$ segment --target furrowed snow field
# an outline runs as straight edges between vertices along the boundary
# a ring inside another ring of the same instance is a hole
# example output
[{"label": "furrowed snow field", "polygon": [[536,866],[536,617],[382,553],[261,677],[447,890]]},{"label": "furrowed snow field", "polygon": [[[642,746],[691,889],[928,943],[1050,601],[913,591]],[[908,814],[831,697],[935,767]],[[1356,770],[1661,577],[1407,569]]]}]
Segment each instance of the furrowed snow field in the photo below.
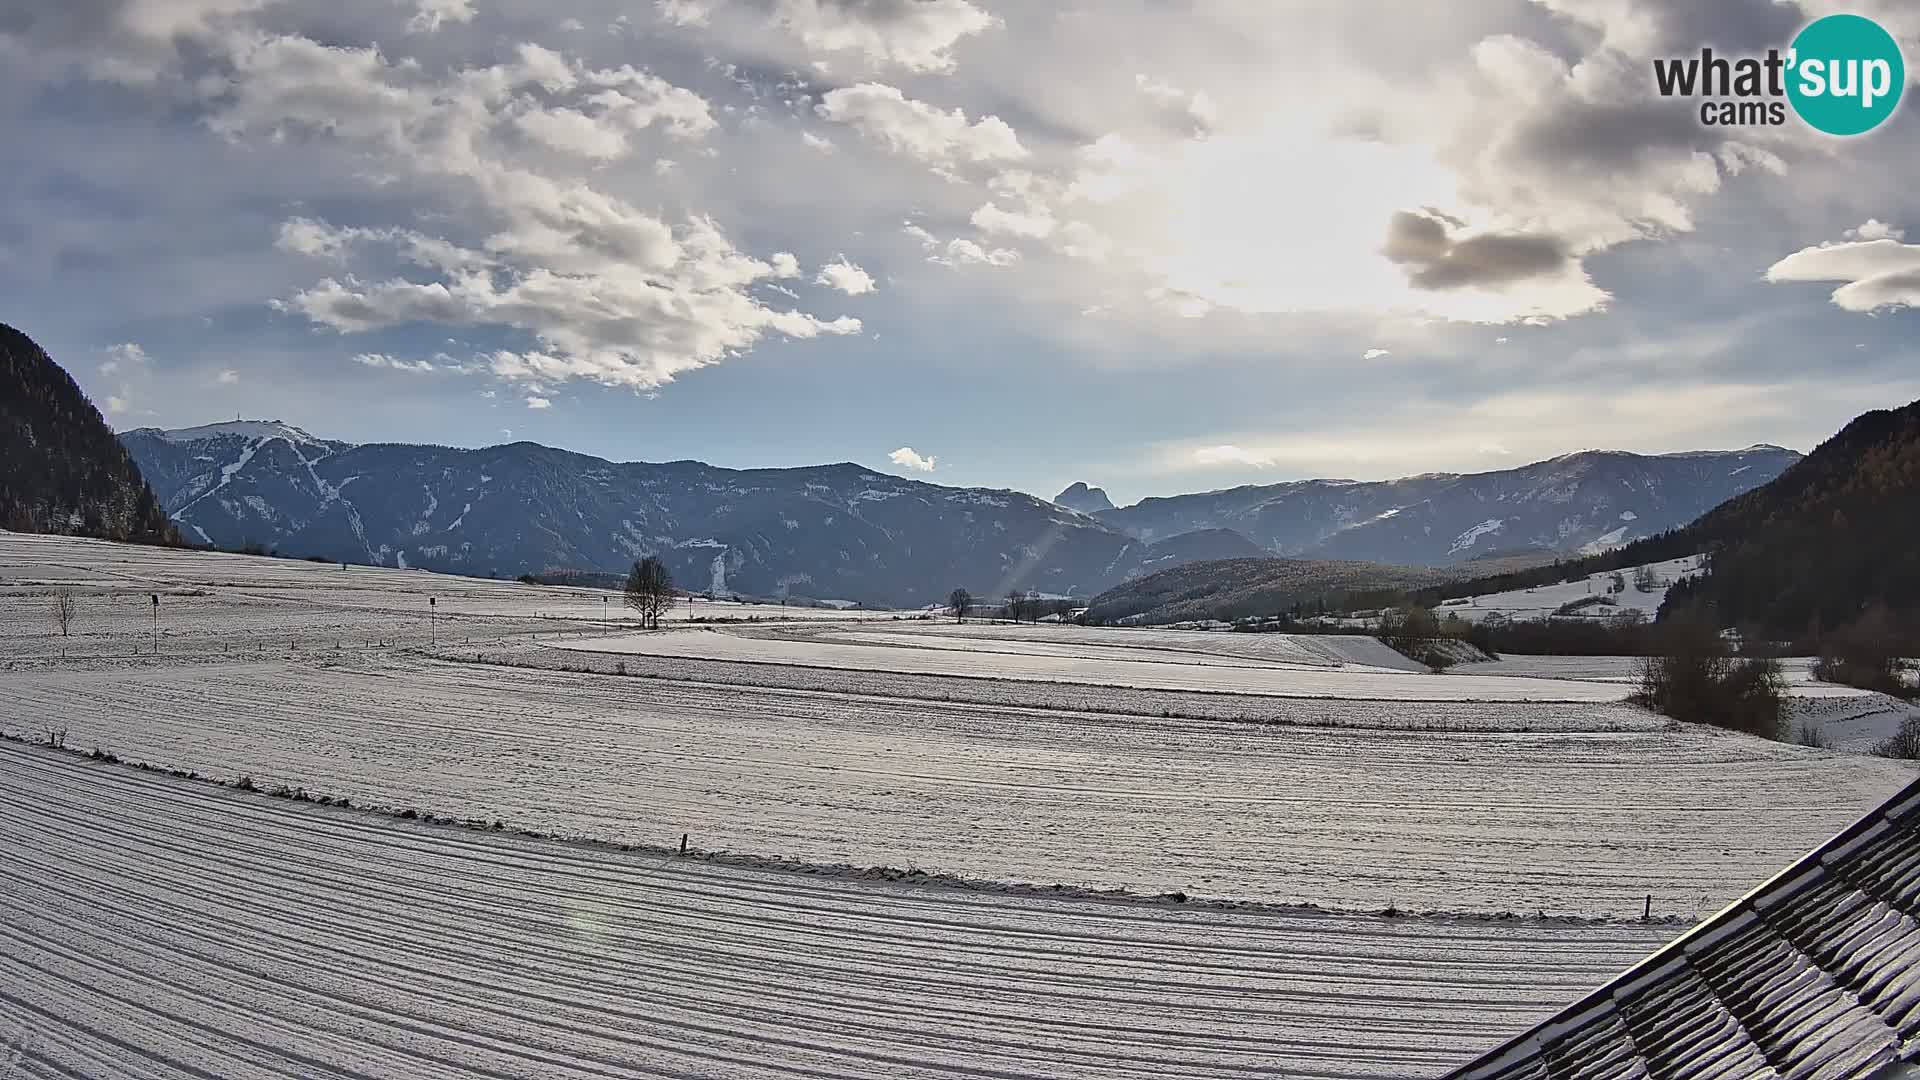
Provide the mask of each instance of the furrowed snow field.
[{"label": "furrowed snow field", "polygon": [[15,745],[0,751],[0,1015],[0,1064],[9,1080],[58,1076],[315,1077],[999,1078],[1413,1077],[1435,1075],[1540,1018],[1667,939],[1674,927],[1177,909],[844,881],[512,837],[269,799]]},{"label": "furrowed snow field", "polygon": [[[625,842],[665,843],[689,832],[696,847],[862,866],[909,866],[973,878],[1385,909],[1635,916],[1650,892],[1660,913],[1698,915],[1717,908],[1899,787],[1911,771],[1893,762],[1813,751],[1702,730],[1570,730],[1565,705],[1450,705],[1507,717],[1511,730],[1476,734],[1393,729],[1423,707],[1387,702],[1325,703],[1329,717],[1370,718],[1378,730],[1179,720],[786,691],[399,658],[335,663],[294,660],[11,672],[10,732],[69,727],[68,744],[220,777],[302,786],[319,793]],[[1554,730],[1530,730],[1540,713],[1563,717]]]},{"label": "furrowed snow field", "polygon": [[[1682,726],[1620,702],[1627,686],[1602,666],[1515,665],[1483,675],[1429,676],[1369,639],[980,625],[806,609],[796,623],[608,635],[604,594],[423,574],[0,534],[0,731],[200,774],[507,826],[486,832],[269,797],[0,742],[0,1080],[46,1076],[1030,1077],[1432,1076],[1549,1014],[1816,845],[1909,780],[1910,765]],[[52,628],[48,590],[65,583],[80,597],[72,639]],[[1885,723],[1837,696],[1805,701],[1859,727]],[[152,591],[162,592],[159,654],[149,644]],[[436,598],[438,649],[428,650],[427,597]]]},{"label": "furrowed snow field", "polygon": [[555,641],[555,647],[586,652],[622,653],[870,671],[1260,695],[1405,701],[1556,701],[1611,702],[1624,700],[1627,688],[1612,684],[1529,678],[1443,676],[1384,668],[1336,666],[1330,663],[1229,663],[1217,657],[1206,663],[1168,663],[1164,658],[1134,659],[1113,655],[1129,651],[1079,643],[1051,643],[1021,638],[985,642],[951,635],[929,635],[922,644],[891,642],[911,636],[905,631],[863,635],[789,636],[704,628],[606,638],[572,638]]}]

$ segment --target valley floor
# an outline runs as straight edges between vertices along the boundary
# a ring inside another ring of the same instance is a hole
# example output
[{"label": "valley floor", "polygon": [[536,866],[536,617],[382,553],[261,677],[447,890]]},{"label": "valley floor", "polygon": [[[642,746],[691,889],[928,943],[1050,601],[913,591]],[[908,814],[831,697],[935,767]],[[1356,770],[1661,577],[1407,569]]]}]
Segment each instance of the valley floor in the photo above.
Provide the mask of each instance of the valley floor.
[{"label": "valley floor", "polygon": [[[1140,1077],[1435,1075],[1551,1012],[1795,859],[1911,779],[1909,765],[1676,725],[1619,702],[1625,687],[1596,671],[1427,676],[1368,640],[837,620],[611,635],[595,594],[377,570],[346,586],[337,568],[0,535],[0,731],[158,767],[504,826],[487,832],[251,794],[13,742],[0,747],[0,1077],[14,1052],[18,1075]],[[78,580],[77,640],[48,625],[47,589]],[[163,593],[159,654],[143,604]],[[427,627],[418,610],[429,594],[453,608]]]}]

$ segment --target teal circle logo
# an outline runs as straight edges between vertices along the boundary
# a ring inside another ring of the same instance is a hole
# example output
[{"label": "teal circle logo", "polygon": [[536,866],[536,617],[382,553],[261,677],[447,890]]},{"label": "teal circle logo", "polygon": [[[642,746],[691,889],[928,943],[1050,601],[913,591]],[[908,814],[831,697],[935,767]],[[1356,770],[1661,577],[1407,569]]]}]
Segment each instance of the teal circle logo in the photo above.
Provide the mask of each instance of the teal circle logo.
[{"label": "teal circle logo", "polygon": [[1821,18],[1807,25],[1794,39],[1789,56],[1788,98],[1796,112],[1812,127],[1829,135],[1850,136],[1869,132],[1888,118],[1898,105],[1906,80],[1904,61],[1896,40],[1875,21],[1858,15],[1838,14]]}]

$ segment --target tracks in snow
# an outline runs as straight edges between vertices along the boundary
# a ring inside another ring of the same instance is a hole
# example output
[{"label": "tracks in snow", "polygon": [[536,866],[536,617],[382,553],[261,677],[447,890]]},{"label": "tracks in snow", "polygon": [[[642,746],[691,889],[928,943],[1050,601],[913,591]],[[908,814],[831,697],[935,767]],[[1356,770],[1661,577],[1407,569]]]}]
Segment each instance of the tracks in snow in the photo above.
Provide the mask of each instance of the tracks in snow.
[{"label": "tracks in snow", "polygon": [[1430,1075],[1543,1014],[1657,944],[1671,929],[1163,910],[830,881],[476,833],[262,798],[4,743],[0,747],[0,1041],[23,1049],[18,1075],[181,1077],[781,1077],[1011,1080],[1244,1076],[1351,1077]]}]

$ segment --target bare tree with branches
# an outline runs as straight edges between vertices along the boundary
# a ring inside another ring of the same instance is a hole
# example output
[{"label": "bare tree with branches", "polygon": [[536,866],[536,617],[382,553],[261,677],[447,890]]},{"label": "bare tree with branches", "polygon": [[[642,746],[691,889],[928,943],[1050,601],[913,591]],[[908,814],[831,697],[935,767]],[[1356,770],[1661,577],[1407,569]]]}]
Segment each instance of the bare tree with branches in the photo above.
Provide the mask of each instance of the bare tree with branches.
[{"label": "bare tree with branches", "polygon": [[70,628],[76,613],[76,602],[73,588],[63,587],[54,592],[52,600],[52,611],[54,619],[62,637],[70,637]]},{"label": "bare tree with branches", "polygon": [[644,629],[658,629],[661,617],[672,606],[673,590],[671,575],[662,561],[656,556],[648,556],[634,564],[626,582],[624,591],[626,604],[638,614]]},{"label": "bare tree with branches", "polygon": [[963,622],[968,611],[972,605],[973,599],[969,591],[964,588],[956,588],[950,594],[948,601],[948,608],[953,614],[957,622]]}]

